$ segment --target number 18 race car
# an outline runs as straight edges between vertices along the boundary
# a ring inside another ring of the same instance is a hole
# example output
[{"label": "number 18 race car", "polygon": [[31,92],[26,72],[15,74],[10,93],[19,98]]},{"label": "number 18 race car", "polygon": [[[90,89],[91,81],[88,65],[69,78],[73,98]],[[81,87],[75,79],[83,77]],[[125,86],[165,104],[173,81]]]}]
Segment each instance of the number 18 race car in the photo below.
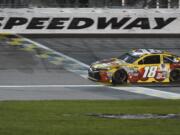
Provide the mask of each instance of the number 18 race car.
[{"label": "number 18 race car", "polygon": [[115,58],[107,59],[93,63],[90,67],[88,72],[89,78],[90,79],[95,81],[112,83],[113,84],[134,83],[160,83],[179,82],[180,80],[180,57],[166,51],[151,49],[136,49],[138,50],[133,50],[120,56],[121,57]]}]

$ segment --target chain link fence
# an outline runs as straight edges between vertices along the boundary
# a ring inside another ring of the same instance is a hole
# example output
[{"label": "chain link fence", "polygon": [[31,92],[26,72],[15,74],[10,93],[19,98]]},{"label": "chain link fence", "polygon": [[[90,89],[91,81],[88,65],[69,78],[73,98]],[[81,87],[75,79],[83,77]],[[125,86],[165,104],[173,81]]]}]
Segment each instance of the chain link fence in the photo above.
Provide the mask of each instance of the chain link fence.
[{"label": "chain link fence", "polygon": [[0,0],[0,7],[3,8],[18,8],[37,7],[41,8],[50,7],[71,8],[112,8],[178,8],[180,3],[180,0]]}]

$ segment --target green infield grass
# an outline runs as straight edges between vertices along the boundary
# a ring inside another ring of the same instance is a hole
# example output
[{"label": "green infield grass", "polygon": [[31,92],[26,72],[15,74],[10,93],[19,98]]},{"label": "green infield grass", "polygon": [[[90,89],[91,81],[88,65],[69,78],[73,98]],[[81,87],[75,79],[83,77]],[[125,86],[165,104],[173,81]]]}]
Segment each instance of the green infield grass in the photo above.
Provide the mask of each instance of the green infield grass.
[{"label": "green infield grass", "polygon": [[180,135],[180,119],[150,119],[134,120],[110,119],[93,117],[88,115],[92,113],[103,114],[148,114],[146,113],[159,114],[180,113],[180,100],[144,100],[122,101],[88,101],[83,101],[4,101],[0,102],[0,135]]}]

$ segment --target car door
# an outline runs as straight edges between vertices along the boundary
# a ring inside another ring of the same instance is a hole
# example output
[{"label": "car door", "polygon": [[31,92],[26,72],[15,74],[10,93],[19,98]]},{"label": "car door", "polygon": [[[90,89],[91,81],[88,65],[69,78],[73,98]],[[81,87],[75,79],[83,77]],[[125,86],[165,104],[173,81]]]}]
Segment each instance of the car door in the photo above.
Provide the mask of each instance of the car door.
[{"label": "car door", "polygon": [[[165,66],[166,66],[168,70],[167,71],[167,78],[171,78],[172,80],[172,75],[171,77],[172,73],[171,75],[172,71],[173,71],[177,69],[178,67],[179,69],[179,65],[178,60],[176,56],[168,55],[164,54],[166,55],[163,55],[163,62]],[[173,80],[175,80],[174,77]]]},{"label": "car door", "polygon": [[158,75],[159,75],[158,73],[160,69],[162,64],[161,61],[161,55],[159,54],[152,54],[150,55],[144,56],[143,58],[138,61],[138,66],[139,76],[139,80],[140,78],[139,82],[155,82],[159,81],[158,78],[159,80]]}]

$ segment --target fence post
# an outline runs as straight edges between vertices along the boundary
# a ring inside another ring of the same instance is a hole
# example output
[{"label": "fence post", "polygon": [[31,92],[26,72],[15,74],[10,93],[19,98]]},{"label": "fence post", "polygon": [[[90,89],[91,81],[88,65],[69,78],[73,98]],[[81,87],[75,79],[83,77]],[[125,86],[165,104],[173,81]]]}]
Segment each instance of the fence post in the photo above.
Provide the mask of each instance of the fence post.
[{"label": "fence post", "polygon": [[122,7],[126,6],[125,5],[125,0],[121,0],[122,4]]},{"label": "fence post", "polygon": [[168,0],[168,8],[171,8],[171,0]]},{"label": "fence post", "polygon": [[156,0],[156,8],[159,9],[159,0]]}]

